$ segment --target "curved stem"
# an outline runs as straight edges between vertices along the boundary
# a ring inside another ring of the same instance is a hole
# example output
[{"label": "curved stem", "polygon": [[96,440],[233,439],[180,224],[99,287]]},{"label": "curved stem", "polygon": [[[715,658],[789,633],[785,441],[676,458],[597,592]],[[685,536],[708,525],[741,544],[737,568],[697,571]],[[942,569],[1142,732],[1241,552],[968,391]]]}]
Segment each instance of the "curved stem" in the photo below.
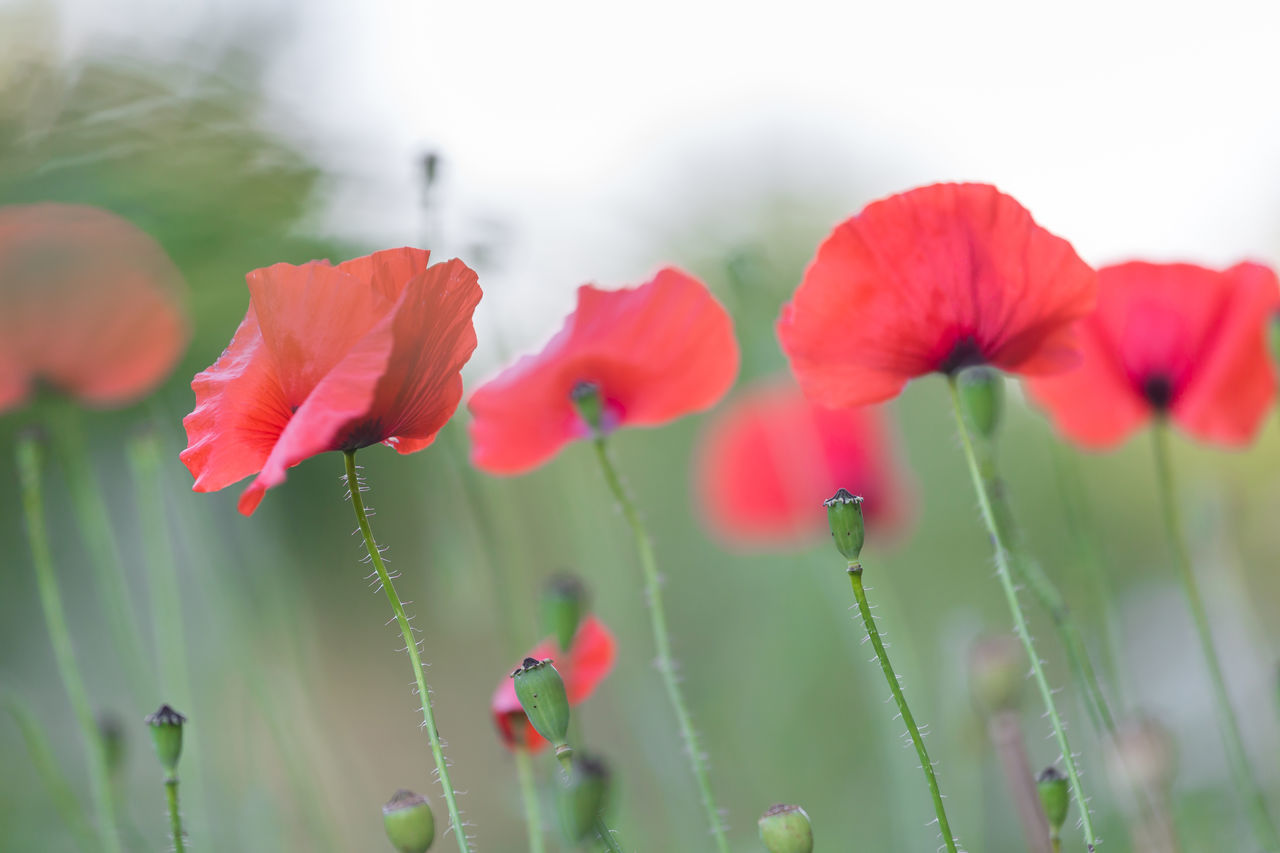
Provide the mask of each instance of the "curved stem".
[{"label": "curved stem", "polygon": [[1261,790],[1255,782],[1249,765],[1239,724],[1230,703],[1225,679],[1214,647],[1209,617],[1195,577],[1175,497],[1175,489],[1169,450],[1168,427],[1164,419],[1159,417],[1153,427],[1153,445],[1162,512],[1167,533],[1185,592],[1213,687],[1215,704],[1227,757],[1238,793],[1243,799],[1258,842],[1268,851],[1280,851],[1280,838],[1271,819]]},{"label": "curved stem", "polygon": [[393,611],[413,667],[423,718],[440,783],[442,787],[454,835],[461,853],[470,853],[469,843],[462,823],[434,715],[417,642],[402,603],[394,587],[371,529],[361,494],[362,489],[355,462],[355,451],[344,451],[345,468],[350,500],[369,556]]},{"label": "curved stem", "polygon": [[939,826],[947,850],[953,853],[957,851],[956,842],[948,820],[934,769],[921,735],[892,666],[870,608],[862,581],[862,565],[857,562],[850,562],[848,571],[854,595],[866,629],[892,694],[915,748],[928,784]]},{"label": "curved stem", "polygon": [[176,853],[185,853],[185,842],[179,805],[178,788],[178,781],[176,777],[170,777],[165,780],[165,787],[173,848]]},{"label": "curved stem", "polygon": [[104,743],[97,726],[90,701],[74,653],[66,613],[54,570],[44,517],[41,477],[42,465],[40,449],[33,437],[27,433],[17,439],[16,454],[26,528],[41,602],[58,670],[85,743],[91,795],[97,819],[99,840],[107,853],[120,853],[121,847],[112,796]]},{"label": "curved stem", "polygon": [[48,736],[34,712],[16,695],[8,695],[5,702],[6,707],[19,729],[33,763],[44,784],[49,800],[56,808],[64,823],[75,837],[79,849],[88,850],[98,846],[96,835],[85,814],[77,795],[59,766]]},{"label": "curved stem", "polygon": [[515,748],[514,753],[521,794],[530,853],[541,853],[545,852],[544,833],[530,754],[525,748]]},{"label": "curved stem", "polygon": [[728,853],[729,847],[725,830],[712,794],[707,767],[691,717],[677,679],[661,595],[661,583],[651,541],[608,453],[603,436],[593,442],[603,475],[625,518],[632,531],[642,569],[657,654],[656,663],[683,737],[689,761],[718,850],[722,853]]},{"label": "curved stem", "polygon": [[1071,790],[1079,809],[1083,835],[1088,851],[1094,851],[1097,841],[1076,763],[1062,721],[1023,613],[1011,575],[1009,554],[1002,528],[997,522],[987,484],[981,472],[977,455],[964,418],[958,391],[954,377],[947,376],[954,414],[962,445],[983,518],[994,546],[997,574],[1015,625],[1015,631],[1023,645],[1031,665],[1033,676],[1047,711],[1069,780]]}]

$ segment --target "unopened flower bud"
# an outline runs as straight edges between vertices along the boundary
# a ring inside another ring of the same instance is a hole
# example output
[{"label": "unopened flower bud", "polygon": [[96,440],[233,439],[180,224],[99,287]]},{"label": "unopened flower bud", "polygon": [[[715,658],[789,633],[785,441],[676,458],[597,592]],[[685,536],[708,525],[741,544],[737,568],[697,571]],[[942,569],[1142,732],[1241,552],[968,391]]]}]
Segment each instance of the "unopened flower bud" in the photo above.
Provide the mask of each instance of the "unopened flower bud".
[{"label": "unopened flower bud", "polygon": [[402,789],[397,791],[383,807],[384,826],[389,840],[398,853],[425,853],[431,846],[434,839],[435,823],[434,816],[426,798],[409,790]]},{"label": "unopened flower bud", "polygon": [[552,579],[546,586],[542,595],[541,612],[544,631],[554,636],[561,650],[567,650],[571,644],[580,622],[586,598],[585,587],[577,577],[570,575],[561,575]]},{"label": "unopened flower bud", "polygon": [[858,560],[864,541],[865,533],[863,516],[861,506],[863,498],[853,495],[841,487],[834,496],[823,503],[827,510],[830,531],[837,549],[851,563]]},{"label": "unopened flower bud", "polygon": [[758,822],[760,838],[769,853],[810,853],[813,849],[813,838],[811,825],[807,813],[799,806],[794,805],[776,804],[765,812]]},{"label": "unopened flower bud", "polygon": [[989,714],[1015,709],[1019,703],[1026,672],[1025,655],[1022,646],[1012,635],[1004,634],[980,638],[974,645],[970,654],[970,690],[977,704],[982,711]]},{"label": "unopened flower bud", "polygon": [[583,381],[576,384],[570,391],[570,398],[578,414],[591,429],[594,434],[599,434],[603,428],[604,406],[604,401],[598,385],[592,382]]},{"label": "unopened flower bud", "polygon": [[186,718],[166,704],[162,704],[158,710],[146,717],[144,721],[150,728],[155,751],[162,767],[170,776],[174,775],[182,751],[183,729]]},{"label": "unopened flower bud", "polygon": [[1051,836],[1056,838],[1065,822],[1070,804],[1068,778],[1054,766],[1049,766],[1037,776],[1037,786],[1042,806],[1050,828]]},{"label": "unopened flower bud", "polygon": [[530,723],[541,736],[554,745],[565,744],[570,716],[569,705],[563,680],[549,658],[541,661],[533,658],[525,658],[523,664],[512,673],[516,694]]},{"label": "unopened flower bud", "polygon": [[991,438],[1000,424],[1004,401],[1004,378],[998,370],[984,366],[966,368],[957,376],[957,384],[962,408],[969,423],[976,432],[985,438]]},{"label": "unopened flower bud", "polygon": [[599,757],[575,755],[559,799],[562,828],[567,839],[572,843],[579,843],[593,831],[597,817],[604,808],[606,802],[610,779],[610,774],[607,766]]}]

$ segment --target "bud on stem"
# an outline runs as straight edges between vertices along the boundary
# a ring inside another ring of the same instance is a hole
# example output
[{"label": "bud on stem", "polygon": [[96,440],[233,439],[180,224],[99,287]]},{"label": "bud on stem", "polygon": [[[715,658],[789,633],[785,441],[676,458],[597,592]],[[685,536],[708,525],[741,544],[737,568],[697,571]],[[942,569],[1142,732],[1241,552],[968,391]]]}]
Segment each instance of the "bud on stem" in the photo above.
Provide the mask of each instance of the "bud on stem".
[{"label": "bud on stem", "polygon": [[1068,778],[1054,766],[1049,766],[1037,776],[1037,785],[1042,806],[1049,825],[1051,839],[1058,839],[1068,813],[1070,804]]},{"label": "bud on stem", "polygon": [[603,428],[604,408],[604,401],[598,385],[592,382],[584,381],[576,384],[570,392],[570,398],[579,415],[590,428],[594,436],[600,436]]},{"label": "bud on stem", "polygon": [[596,822],[605,805],[610,781],[609,769],[602,760],[592,755],[575,756],[569,763],[567,778],[560,797],[560,811],[562,827],[566,837],[572,843],[582,842],[596,827]]},{"label": "bud on stem", "polygon": [[827,509],[830,531],[837,550],[853,565],[859,558],[865,536],[864,521],[861,506],[864,498],[853,495],[844,488],[840,488],[834,496],[823,503]]},{"label": "bud on stem", "polygon": [[570,715],[569,705],[563,680],[549,658],[541,661],[533,658],[526,658],[520,667],[512,672],[516,694],[530,723],[541,736],[557,747],[557,753],[566,745]]},{"label": "bud on stem", "polygon": [[544,631],[554,636],[561,650],[568,650],[579,625],[584,608],[586,597],[585,587],[577,577],[568,574],[555,577],[544,588],[541,604],[541,614]]},{"label": "bud on stem", "polygon": [[155,751],[162,767],[170,778],[176,776],[176,768],[182,752],[183,730],[186,718],[166,704],[162,704],[158,710],[146,717],[144,721],[150,728]]},{"label": "bud on stem", "polygon": [[963,370],[957,377],[957,383],[961,405],[965,416],[974,431],[986,439],[992,439],[999,425],[1004,407],[1004,380],[999,371],[991,367],[979,366]]},{"label": "bud on stem", "polygon": [[808,816],[801,806],[778,804],[771,807],[758,821],[760,838],[769,853],[810,853],[813,849],[813,838],[811,824]]},{"label": "bud on stem", "polygon": [[426,798],[406,789],[400,789],[383,807],[384,826],[389,840],[398,853],[425,853],[433,843],[435,826],[434,816]]}]

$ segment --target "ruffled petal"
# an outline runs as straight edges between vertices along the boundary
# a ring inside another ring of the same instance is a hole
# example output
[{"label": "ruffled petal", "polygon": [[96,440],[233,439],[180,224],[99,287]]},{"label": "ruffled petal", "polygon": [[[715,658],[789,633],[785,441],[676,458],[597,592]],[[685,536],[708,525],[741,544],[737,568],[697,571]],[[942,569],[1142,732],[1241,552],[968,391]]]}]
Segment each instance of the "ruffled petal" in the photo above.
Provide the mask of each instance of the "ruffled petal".
[{"label": "ruffled petal", "polygon": [[369,255],[339,263],[335,268],[359,281],[367,283],[386,299],[393,302],[399,299],[401,293],[408,284],[429,267],[430,251],[409,247],[377,251]]}]

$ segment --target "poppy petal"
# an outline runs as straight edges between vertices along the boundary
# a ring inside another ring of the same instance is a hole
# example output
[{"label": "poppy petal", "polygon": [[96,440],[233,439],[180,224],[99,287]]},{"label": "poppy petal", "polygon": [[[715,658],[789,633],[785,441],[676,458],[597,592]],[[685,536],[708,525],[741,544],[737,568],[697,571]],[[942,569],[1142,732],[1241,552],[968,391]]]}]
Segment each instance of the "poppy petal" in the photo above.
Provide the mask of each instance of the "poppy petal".
[{"label": "poppy petal", "polygon": [[340,263],[336,269],[362,282],[367,282],[382,296],[390,301],[396,301],[407,284],[429,268],[430,251],[409,247],[384,250]]},{"label": "poppy petal", "polygon": [[587,700],[612,669],[616,658],[616,639],[604,624],[594,616],[589,615],[583,621],[576,632],[568,654],[569,662],[566,689],[570,703],[575,705]]}]

